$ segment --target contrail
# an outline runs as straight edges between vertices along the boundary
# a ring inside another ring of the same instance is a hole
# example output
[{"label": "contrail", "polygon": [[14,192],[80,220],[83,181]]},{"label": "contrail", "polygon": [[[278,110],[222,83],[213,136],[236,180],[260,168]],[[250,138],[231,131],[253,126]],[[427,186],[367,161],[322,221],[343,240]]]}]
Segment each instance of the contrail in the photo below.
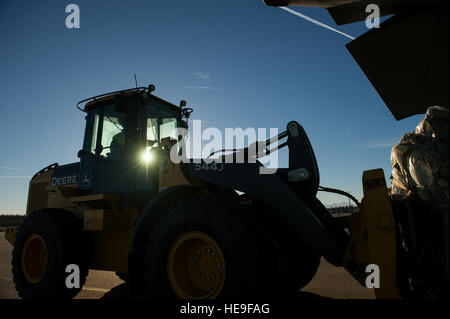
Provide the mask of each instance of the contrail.
[{"label": "contrail", "polygon": [[209,86],[190,86],[188,85],[184,87],[187,89],[206,89],[213,90],[217,89],[217,88]]},{"label": "contrail", "polygon": [[280,7],[280,9],[282,9],[286,11],[302,18],[306,20],[322,27],[330,30],[345,36],[353,40],[356,38],[352,36],[333,28],[321,22],[311,18],[298,12],[291,9],[287,7]]},{"label": "contrail", "polygon": [[10,170],[14,170],[19,171],[23,169],[10,167],[0,166],[0,169]]}]

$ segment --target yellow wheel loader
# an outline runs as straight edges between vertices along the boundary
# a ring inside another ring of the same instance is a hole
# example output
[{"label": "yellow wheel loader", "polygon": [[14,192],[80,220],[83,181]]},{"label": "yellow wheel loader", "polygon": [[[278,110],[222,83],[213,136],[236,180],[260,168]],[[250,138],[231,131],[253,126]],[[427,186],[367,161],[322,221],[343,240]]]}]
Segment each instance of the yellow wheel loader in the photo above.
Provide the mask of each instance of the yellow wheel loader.
[{"label": "yellow wheel loader", "polygon": [[[178,107],[154,95],[154,85],[98,95],[78,103],[77,107],[87,115],[83,146],[79,153],[80,162],[64,165],[52,164],[36,173],[30,181],[26,217],[20,228],[7,231],[6,236],[13,246],[12,270],[17,291],[22,298],[73,298],[82,287],[89,269],[113,271],[130,283],[136,293],[155,298],[181,298],[192,299],[288,296],[305,286],[315,275],[321,256],[335,266],[342,266],[363,285],[367,285],[368,276],[375,273],[379,277],[374,286],[376,298],[439,297],[448,295],[448,244],[448,233],[431,238],[423,220],[441,230],[448,226],[448,212],[437,225],[432,217],[435,212],[426,203],[411,197],[398,201],[387,186],[383,171],[379,169],[365,171],[362,176],[363,198],[356,212],[343,223],[334,218],[316,196],[320,190],[346,194],[338,190],[323,188],[319,185],[319,171],[312,146],[302,126],[294,121],[287,123],[285,131],[266,141],[223,153],[212,161],[205,159],[184,159],[179,162],[173,161],[173,155],[181,155],[183,138],[173,132],[187,127],[187,119],[192,111],[183,100]],[[258,159],[285,146],[289,149],[289,165],[269,174],[260,174],[264,167]],[[80,279],[76,285],[67,278],[74,274]],[[398,102],[389,91],[386,97]],[[268,149],[276,141],[278,145]]]},{"label": "yellow wheel loader", "polygon": [[[335,225],[324,226],[332,220],[325,208],[315,197],[318,187],[318,169],[311,146],[305,133],[297,122],[289,122],[287,130],[275,138],[288,139],[284,144],[292,150],[290,168],[281,169],[275,174],[260,174],[261,164],[244,150],[249,161],[238,163],[232,159],[242,150],[236,150],[223,161],[189,160],[177,164],[172,161],[170,151],[182,141],[173,133],[178,128],[187,128],[187,118],[193,109],[172,104],[152,94],[154,88],[153,84],[147,88],[143,87],[104,94],[79,102],[78,107],[87,114],[83,149],[78,152],[80,162],[64,165],[52,164],[35,174],[30,183],[26,219],[17,232],[9,231],[6,238],[14,245],[12,264],[15,284],[20,296],[26,298],[73,297],[81,288],[89,269],[109,270],[130,283],[136,292],[155,297],[208,298],[257,296],[271,292],[292,293],[306,285],[316,273],[321,255],[326,255],[336,265],[342,262],[349,236]],[[75,288],[67,288],[67,267],[72,265],[79,267],[80,284]],[[284,199],[274,196],[273,188],[283,195]],[[311,209],[320,211],[324,216],[316,217]]]}]

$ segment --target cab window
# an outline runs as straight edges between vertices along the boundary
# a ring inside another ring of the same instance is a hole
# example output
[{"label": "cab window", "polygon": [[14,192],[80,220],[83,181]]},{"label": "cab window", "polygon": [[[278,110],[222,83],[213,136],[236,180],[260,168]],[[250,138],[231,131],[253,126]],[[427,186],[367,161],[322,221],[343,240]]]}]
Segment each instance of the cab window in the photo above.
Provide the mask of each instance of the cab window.
[{"label": "cab window", "polygon": [[103,126],[101,144],[102,149],[100,155],[108,158],[115,159],[119,160],[122,152],[125,146],[125,114],[119,113],[111,115],[104,113]]},{"label": "cab window", "polygon": [[91,154],[95,154],[95,152],[97,145],[97,140],[99,121],[100,116],[96,113],[98,113],[97,111],[94,116],[94,120],[92,137],[92,141],[90,149]]},{"label": "cab window", "polygon": [[176,140],[177,140],[177,132],[176,130],[177,126],[177,122],[176,118],[162,118],[162,123],[160,127],[160,131],[161,139],[165,138],[166,137],[170,137]]},{"label": "cab window", "polygon": [[147,146],[150,147],[158,141],[159,141],[158,134],[159,136],[158,124],[158,120],[155,118],[148,118],[147,121]]},{"label": "cab window", "polygon": [[96,111],[94,115],[92,141],[90,147],[90,151],[92,154],[99,155],[105,158],[117,160],[120,160],[125,146],[125,139],[126,113],[115,112],[114,105],[107,105],[109,106],[104,106],[101,112]]},{"label": "cab window", "polygon": [[160,119],[156,118],[149,118],[147,121],[147,147],[151,147],[155,144],[159,143],[165,138],[169,137],[176,140],[177,138],[177,118],[164,118]]}]

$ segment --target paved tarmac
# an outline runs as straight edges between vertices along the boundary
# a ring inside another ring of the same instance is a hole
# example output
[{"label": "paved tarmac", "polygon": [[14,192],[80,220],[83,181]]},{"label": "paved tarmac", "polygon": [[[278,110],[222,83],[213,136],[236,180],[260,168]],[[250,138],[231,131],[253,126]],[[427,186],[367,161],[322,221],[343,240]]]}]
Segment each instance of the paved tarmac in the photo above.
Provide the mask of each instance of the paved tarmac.
[{"label": "paved tarmac", "polygon": [[[374,290],[363,287],[354,279],[341,267],[334,267],[322,259],[318,272],[314,278],[299,294],[299,298],[325,298],[348,299],[374,299]],[[91,270],[88,275],[86,284],[76,298],[81,299],[118,298],[125,298],[129,297],[129,291],[127,285],[112,272]],[[19,298],[14,286],[12,279],[11,268],[11,256],[12,246],[4,239],[4,233],[0,233],[0,299],[15,299]]]}]

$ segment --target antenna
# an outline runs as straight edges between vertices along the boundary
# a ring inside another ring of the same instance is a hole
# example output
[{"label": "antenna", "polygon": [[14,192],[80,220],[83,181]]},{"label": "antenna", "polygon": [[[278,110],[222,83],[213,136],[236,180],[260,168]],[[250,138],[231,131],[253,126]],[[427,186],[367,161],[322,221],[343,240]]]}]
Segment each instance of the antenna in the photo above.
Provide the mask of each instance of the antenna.
[{"label": "antenna", "polygon": [[136,89],[138,88],[137,77],[136,78],[136,73],[134,73],[134,77],[135,81]]}]

